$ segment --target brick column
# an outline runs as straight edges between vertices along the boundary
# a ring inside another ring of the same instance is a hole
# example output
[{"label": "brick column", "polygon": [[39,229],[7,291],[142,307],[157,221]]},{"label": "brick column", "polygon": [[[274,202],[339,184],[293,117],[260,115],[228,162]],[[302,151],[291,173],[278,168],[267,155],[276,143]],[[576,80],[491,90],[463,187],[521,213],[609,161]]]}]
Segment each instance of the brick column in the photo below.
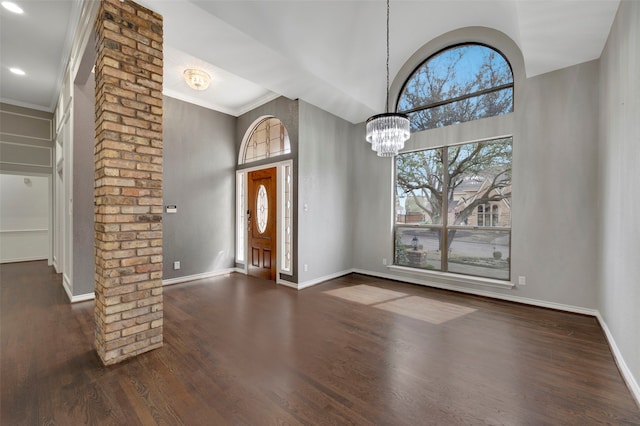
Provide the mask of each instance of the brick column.
[{"label": "brick column", "polygon": [[130,1],[102,0],[95,28],[97,56],[95,70],[96,89],[95,104],[96,123],[95,158],[95,343],[97,351],[104,364],[109,365],[162,346],[163,305],[162,292],[162,138],[163,22],[161,16]]}]

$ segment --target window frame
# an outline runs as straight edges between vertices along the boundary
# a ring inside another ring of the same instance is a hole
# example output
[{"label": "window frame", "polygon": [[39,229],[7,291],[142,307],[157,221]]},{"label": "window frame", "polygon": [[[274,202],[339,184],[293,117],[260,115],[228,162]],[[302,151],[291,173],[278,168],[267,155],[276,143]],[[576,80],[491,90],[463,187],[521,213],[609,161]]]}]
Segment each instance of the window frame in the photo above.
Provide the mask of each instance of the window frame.
[{"label": "window frame", "polygon": [[[400,224],[396,221],[398,217],[397,188],[397,159],[393,163],[393,230],[392,234],[393,250],[391,269],[399,270],[405,272],[413,272],[422,274],[435,275],[457,279],[468,280],[474,283],[478,281],[498,287],[514,287],[511,283],[512,273],[512,228],[511,221],[509,227],[499,226],[463,225],[450,225],[448,216],[449,204],[447,194],[449,183],[448,162],[448,148],[456,146],[477,143],[481,143],[506,139],[511,139],[511,147],[513,151],[513,134],[468,141],[404,151],[398,155],[416,152],[438,150],[442,150],[443,188],[441,223],[437,224]],[[508,275],[506,279],[454,272],[449,271],[448,251],[441,248],[449,246],[449,230],[497,231],[502,232],[508,231],[509,239],[509,264]],[[397,264],[397,254],[398,228],[407,228],[440,230],[440,240],[441,266],[439,270],[432,270]],[[494,218],[492,204],[486,203],[478,206],[483,208],[483,215],[486,207],[490,206],[490,221]]]},{"label": "window frame", "polygon": [[[277,161],[281,157],[285,157],[291,155],[291,143],[286,126],[282,120],[275,116],[271,115],[266,115],[260,117],[253,122],[248,128],[243,139],[238,155],[238,166],[249,165],[256,163],[260,164],[264,162]],[[270,149],[270,144],[271,140],[268,134],[265,141],[266,147],[264,158],[253,158],[247,159],[248,150],[251,149],[251,142],[255,133],[259,131],[259,127],[264,123],[271,121],[272,120],[277,120],[283,142],[283,151],[277,151],[272,153]]]},{"label": "window frame", "polygon": [[[428,56],[425,60],[421,61],[409,74],[401,86],[396,99],[395,108],[395,112],[409,115],[416,112],[437,108],[442,106],[496,92],[510,88],[512,92],[512,99],[511,112],[515,111],[515,76],[512,65],[503,52],[498,49],[485,43],[469,41],[453,44],[445,47]],[[469,93],[452,98],[418,106],[407,110],[400,110],[399,105],[403,96],[405,89],[416,73],[421,68],[431,60],[446,51],[465,46],[480,46],[491,50],[499,54],[508,66],[511,74],[511,82],[509,83]],[[492,115],[458,123],[453,123],[442,127],[459,124],[484,118],[494,117],[498,115]],[[438,126],[417,130],[418,132],[438,128]]]}]

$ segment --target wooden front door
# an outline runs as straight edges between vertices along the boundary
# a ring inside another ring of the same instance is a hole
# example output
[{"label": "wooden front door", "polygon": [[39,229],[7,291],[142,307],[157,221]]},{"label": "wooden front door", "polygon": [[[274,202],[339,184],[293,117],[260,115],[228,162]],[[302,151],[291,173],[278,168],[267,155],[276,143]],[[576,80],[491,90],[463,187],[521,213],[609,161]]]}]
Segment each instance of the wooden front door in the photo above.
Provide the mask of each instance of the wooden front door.
[{"label": "wooden front door", "polygon": [[276,210],[277,204],[276,200],[277,168],[271,168],[248,173],[248,223],[249,245],[249,274],[269,280],[276,280],[276,246],[276,222],[277,214]]}]

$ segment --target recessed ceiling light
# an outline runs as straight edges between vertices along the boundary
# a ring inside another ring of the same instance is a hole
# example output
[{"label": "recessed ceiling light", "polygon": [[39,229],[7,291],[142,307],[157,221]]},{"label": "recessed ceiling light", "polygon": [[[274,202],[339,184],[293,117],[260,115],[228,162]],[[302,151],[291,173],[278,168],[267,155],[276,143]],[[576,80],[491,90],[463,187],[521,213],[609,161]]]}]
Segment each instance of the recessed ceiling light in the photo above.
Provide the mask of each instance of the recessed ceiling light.
[{"label": "recessed ceiling light", "polygon": [[23,76],[27,74],[21,69],[19,68],[9,68],[9,70],[13,73],[17,75]]},{"label": "recessed ceiling light", "polygon": [[16,4],[12,2],[6,1],[2,1],[2,6],[6,9],[14,13],[20,14],[24,13],[23,9],[21,8]]}]

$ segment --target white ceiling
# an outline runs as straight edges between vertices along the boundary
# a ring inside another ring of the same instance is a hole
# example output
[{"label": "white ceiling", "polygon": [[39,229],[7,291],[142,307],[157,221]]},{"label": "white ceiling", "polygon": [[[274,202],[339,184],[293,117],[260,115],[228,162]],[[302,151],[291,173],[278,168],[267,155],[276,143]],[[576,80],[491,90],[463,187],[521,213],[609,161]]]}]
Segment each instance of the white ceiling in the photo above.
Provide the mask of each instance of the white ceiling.
[{"label": "white ceiling", "polygon": [[[201,0],[140,0],[139,3],[163,15],[165,56],[164,94],[236,116],[280,95],[294,99],[299,98],[355,123],[384,110],[385,91],[385,0],[254,0],[207,1]],[[505,32],[523,51],[527,76],[533,76],[598,58],[604,46],[620,0],[391,0],[391,48],[390,73],[392,78],[413,53],[429,41],[448,31],[469,26],[485,26]],[[54,109],[64,66],[61,58],[68,55],[71,32],[75,30],[81,0],[13,0],[25,9],[25,15],[17,16],[1,9],[1,101],[50,111]],[[189,66],[204,68],[213,78],[210,88],[202,93],[188,88],[182,79],[182,71]],[[22,79],[7,72],[9,66],[21,66],[28,74]]]}]

